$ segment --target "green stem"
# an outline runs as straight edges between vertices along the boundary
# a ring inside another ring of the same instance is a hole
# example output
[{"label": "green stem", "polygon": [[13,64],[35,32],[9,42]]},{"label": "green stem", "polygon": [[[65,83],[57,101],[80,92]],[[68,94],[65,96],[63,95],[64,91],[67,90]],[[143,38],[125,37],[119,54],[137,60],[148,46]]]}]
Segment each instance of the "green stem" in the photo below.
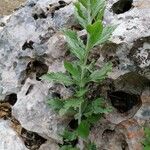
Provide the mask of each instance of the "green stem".
[{"label": "green stem", "polygon": [[[90,51],[88,44],[89,46],[88,42],[89,43],[88,41],[90,40],[87,40],[87,43],[85,51],[85,57],[81,70],[81,76],[80,80],[81,82],[80,89],[84,89],[85,88],[85,84],[84,86],[83,81],[85,73],[85,67],[87,63],[89,51]],[[82,118],[82,103],[79,108],[79,114],[78,121],[78,125],[80,125]],[[82,139],[80,137],[79,139],[79,146],[80,150],[83,150],[84,148],[84,144]]]}]

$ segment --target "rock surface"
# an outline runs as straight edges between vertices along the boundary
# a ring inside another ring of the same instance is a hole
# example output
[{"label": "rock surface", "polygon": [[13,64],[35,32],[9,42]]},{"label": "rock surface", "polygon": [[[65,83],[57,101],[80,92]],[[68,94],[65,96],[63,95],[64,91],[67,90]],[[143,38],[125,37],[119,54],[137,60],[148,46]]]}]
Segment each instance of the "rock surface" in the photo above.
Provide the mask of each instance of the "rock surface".
[{"label": "rock surface", "polygon": [[23,142],[19,137],[16,132],[12,129],[9,122],[8,121],[0,120],[0,149],[3,150],[28,150],[25,146]]},{"label": "rock surface", "polygon": [[[60,117],[47,106],[47,99],[55,97],[60,97],[64,98],[69,97],[72,93],[71,89],[52,83],[48,83],[45,81],[41,81],[40,77],[49,71],[57,72],[60,71],[66,72],[63,66],[64,59],[71,59],[67,51],[65,39],[63,35],[60,31],[61,28],[66,27],[71,28],[77,24],[73,14],[73,5],[70,0],[66,0],[62,3],[58,0],[28,0],[25,6],[14,12],[7,21],[4,26],[0,28],[0,102],[13,101],[15,94],[15,101],[12,107],[12,114],[21,124],[25,129],[37,133],[49,141],[56,141],[46,143],[41,145],[40,150],[57,150],[57,142],[61,144],[61,139],[58,135],[69,122],[68,118]],[[127,0],[120,0],[121,6],[117,4],[119,0],[108,0],[107,7],[104,18],[104,24],[113,24],[117,26],[110,41],[101,47],[96,47],[96,53],[91,55],[97,58],[97,65],[101,66],[106,62],[111,60],[114,65],[113,71],[109,76],[110,81],[102,88],[97,90],[108,99],[108,103],[113,106],[113,112],[105,116],[104,120],[96,125],[92,130],[91,139],[96,142],[100,149],[105,147],[108,150],[112,149],[119,150],[126,149],[133,150],[142,149],[140,142],[142,138],[142,130],[139,125],[143,125],[150,117],[149,110],[150,105],[146,105],[150,102],[149,92],[150,94],[150,30],[150,9],[148,1],[138,0],[133,0],[133,3],[126,5]],[[134,139],[136,133],[137,138]],[[134,135],[133,138],[129,135]]]}]

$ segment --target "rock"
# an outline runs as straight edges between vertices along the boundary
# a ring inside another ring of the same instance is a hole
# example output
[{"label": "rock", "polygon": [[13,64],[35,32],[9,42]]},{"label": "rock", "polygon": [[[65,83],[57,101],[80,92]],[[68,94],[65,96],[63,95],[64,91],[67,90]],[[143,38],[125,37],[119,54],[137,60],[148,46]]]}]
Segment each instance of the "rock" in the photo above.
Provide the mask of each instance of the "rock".
[{"label": "rock", "polygon": [[3,150],[28,150],[25,146],[23,142],[19,137],[15,131],[11,128],[10,123],[9,121],[0,120],[0,149]]},{"label": "rock", "polygon": [[116,126],[116,130],[117,130],[121,131],[119,132],[125,135],[125,139],[128,145],[129,150],[142,150],[143,148],[142,143],[142,139],[144,135],[144,131],[143,130],[136,120],[134,119],[130,119],[125,121],[124,121],[117,125],[119,126]]},{"label": "rock", "polygon": [[43,143],[39,149],[40,150],[59,150],[59,146],[57,144],[50,141],[46,142],[44,145]]},{"label": "rock", "polygon": [[[118,0],[110,0],[107,7],[104,18],[104,23],[106,24],[108,23],[117,25],[117,26],[110,41],[112,42],[107,44],[106,43],[107,47],[104,45],[102,49],[102,53],[103,59],[101,57],[101,60],[107,60],[105,61],[111,60],[115,61],[115,65],[117,67],[114,67],[113,71],[110,75],[110,78],[117,79],[119,76],[124,74],[128,72],[135,72],[140,74],[148,78],[150,78],[149,72],[150,60],[149,55],[149,51],[150,37],[149,39],[150,31],[149,33],[150,26],[149,22],[150,18],[149,13],[150,15],[150,8],[147,1],[145,2],[142,0],[133,0],[133,3],[134,7],[132,7],[127,11],[117,14],[116,13],[112,11],[112,7],[114,6],[117,1]],[[120,0],[121,4],[125,6],[126,1]],[[140,8],[134,4],[137,3],[142,5],[144,5]],[[108,56],[108,58],[107,58],[103,56]],[[105,51],[106,48],[109,49]],[[118,65],[116,65],[117,61]],[[118,8],[119,10],[119,5]]]},{"label": "rock", "polygon": [[29,79],[27,79],[24,85],[21,90],[18,94],[18,100],[12,109],[12,113],[15,118],[20,121],[21,125],[26,129],[30,131],[38,133],[38,134],[47,139],[52,139],[58,141],[56,142],[61,142],[61,138],[59,135],[67,124],[68,120],[66,117],[66,119],[57,115],[56,114],[53,110],[48,107],[47,100],[52,97],[52,92],[49,92],[50,87],[52,87],[52,84],[45,84],[40,81],[33,80]]},{"label": "rock", "polygon": [[[7,24],[3,29],[0,34],[0,52],[1,50],[0,57],[0,99],[3,100],[8,95],[14,93],[18,93],[25,81],[29,76],[27,69],[30,63],[35,62],[43,62],[41,65],[36,63],[35,65],[42,69],[42,65],[53,66],[58,69],[58,65],[62,65],[62,59],[65,53],[64,46],[63,48],[64,42],[60,42],[65,38],[57,31],[61,28],[67,26],[71,26],[74,22],[75,19],[72,17],[73,13],[73,8],[72,3],[66,0],[66,4],[62,6],[59,1],[49,0],[44,1],[40,0],[35,2],[33,1],[28,1],[26,5],[22,8],[17,11],[13,14],[11,16]],[[47,11],[50,3],[54,7],[60,8],[55,11],[56,12]],[[57,48],[55,47],[58,42],[59,40],[59,45],[57,44]],[[43,70],[42,74],[47,72]],[[52,17],[52,13],[54,13]]]},{"label": "rock", "polygon": [[[13,13],[7,21],[6,25],[0,29],[0,100],[10,102],[12,99],[12,115],[21,123],[22,127],[32,132],[35,132],[49,141],[53,140],[57,143],[61,143],[62,139],[58,135],[68,124],[71,118],[59,117],[47,104],[47,100],[56,97],[67,98],[71,96],[72,92],[70,88],[60,85],[43,81],[39,78],[48,71],[53,72],[65,71],[63,64],[64,59],[71,59],[71,56],[67,53],[66,42],[64,36],[59,30],[64,27],[71,28],[77,23],[73,15],[73,4],[71,0],[65,0],[63,3],[58,0],[28,0],[24,6]],[[148,9],[149,5],[142,0],[133,0],[133,4],[127,0],[108,0],[107,7],[104,18],[104,25],[113,24],[117,26],[110,41],[104,45],[95,48],[97,51],[96,55],[97,61],[96,66],[101,67],[105,62],[112,61],[113,63],[113,71],[108,75],[112,83],[109,88],[105,90],[105,96],[113,107],[113,110],[110,114],[106,115],[104,121],[94,126],[92,130],[91,137],[97,144],[101,148],[120,150],[127,148],[134,149],[141,146],[133,139],[129,140],[130,127],[134,130],[135,125],[135,130],[139,133],[139,120],[144,121],[149,119],[149,105],[147,107],[143,104],[148,102],[148,96],[144,94],[144,91],[150,87],[150,60],[149,56],[150,38],[150,26],[149,22],[150,18],[150,9]],[[43,149],[53,149],[57,148],[57,144],[48,142],[40,147]],[[84,31],[79,31],[79,35],[84,37],[85,33]],[[138,134],[139,139],[135,139],[139,142],[140,134]],[[142,117],[144,113],[147,117]],[[125,133],[121,132],[123,128]],[[15,96],[15,100],[11,97]]]}]

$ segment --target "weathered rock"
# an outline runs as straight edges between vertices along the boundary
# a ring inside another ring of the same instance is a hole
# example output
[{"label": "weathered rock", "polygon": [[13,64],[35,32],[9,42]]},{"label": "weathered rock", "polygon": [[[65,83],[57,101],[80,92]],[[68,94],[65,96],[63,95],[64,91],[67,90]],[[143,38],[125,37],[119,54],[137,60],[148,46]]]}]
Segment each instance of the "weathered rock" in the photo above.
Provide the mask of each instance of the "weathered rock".
[{"label": "weathered rock", "polygon": [[129,150],[141,150],[143,149],[142,144],[142,139],[144,135],[144,131],[143,130],[136,120],[132,119],[131,119],[124,121],[117,125],[119,126],[116,126],[116,131],[121,131],[119,132],[125,135],[125,139],[128,145]]},{"label": "weathered rock", "polygon": [[25,146],[23,142],[17,134],[11,127],[9,121],[0,120],[0,149],[3,150],[28,150]]},{"label": "weathered rock", "polygon": [[15,116],[17,120],[19,120],[22,126],[28,130],[31,131],[35,132],[47,139],[52,139],[58,141],[56,142],[61,142],[61,139],[58,134],[61,133],[67,123],[67,117],[66,119],[56,115],[53,110],[49,108],[47,104],[47,100],[52,97],[52,92],[49,92],[50,87],[52,87],[52,84],[45,84],[40,81],[33,80],[27,79],[24,85],[21,90],[18,94],[18,99],[17,103],[13,106],[12,112],[13,116]]},{"label": "weathered rock", "polygon": [[44,145],[43,143],[39,149],[40,150],[59,150],[59,146],[57,144],[52,142],[53,141],[50,141],[46,142]]},{"label": "weathered rock", "polygon": [[[104,46],[104,50],[103,55],[102,55],[104,59],[101,58],[101,60],[116,60],[118,63],[117,67],[113,70],[112,74],[110,74],[110,77],[115,79],[124,74],[128,72],[136,72],[143,75],[148,78],[150,77],[149,72],[150,60],[149,56],[150,42],[150,37],[149,39],[150,33],[150,24],[148,23],[150,19],[150,8],[147,1],[145,2],[142,0],[133,0],[133,4],[131,4],[135,7],[132,7],[127,11],[117,14],[112,11],[113,4],[118,1],[116,0],[111,0],[109,1],[108,2],[108,6],[104,17],[104,21],[106,24],[109,23],[117,25],[117,27],[112,36],[111,41],[113,43],[108,43],[107,46],[108,51],[107,49],[105,52],[105,44]],[[125,4],[127,0],[120,0],[122,6],[125,5]],[[143,6],[139,8],[136,4],[142,5]],[[104,57],[104,53],[108,56],[108,58]],[[121,9],[119,5],[116,9]]]},{"label": "weathered rock", "polygon": [[[39,61],[44,63],[46,61],[46,66],[52,66],[52,65],[56,66],[57,62],[61,62],[61,58],[64,56],[65,52],[63,45],[61,41],[62,36],[56,32],[61,28],[65,26],[70,26],[74,23],[74,18],[72,18],[73,10],[72,3],[66,2],[66,5],[62,5],[57,1],[48,0],[46,1],[40,0],[36,2],[30,1],[27,2],[27,5],[15,12],[10,18],[7,24],[3,29],[0,34],[0,52],[1,50],[0,57],[0,99],[3,100],[5,96],[10,94],[19,92],[20,89],[28,76],[27,72],[27,68],[30,63],[35,61]],[[54,7],[60,8],[55,11],[56,12],[47,11],[50,3]],[[58,48],[54,47],[57,42],[57,47]],[[42,68],[42,65],[38,66]],[[54,13],[53,15],[50,13]],[[59,40],[59,46],[58,44]]]},{"label": "weathered rock", "polygon": [[[1,28],[0,37],[0,100],[11,100],[10,96],[15,95],[16,97],[12,111],[14,116],[21,124],[26,129],[37,133],[48,140],[52,139],[57,142],[61,142],[61,139],[58,135],[68,123],[68,119],[66,118],[60,117],[47,106],[47,99],[57,96],[59,97],[66,98],[72,94],[71,90],[63,86],[51,83],[47,83],[40,80],[41,76],[49,71],[57,72],[61,71],[65,72],[63,64],[64,59],[70,57],[66,52],[67,51],[65,39],[61,32],[59,30],[64,27],[72,28],[72,25],[77,24],[73,16],[73,6],[70,0],[66,0],[63,3],[58,0],[28,0],[25,6],[14,12],[8,20],[5,26]],[[113,90],[108,92],[113,96],[118,95],[115,99],[110,98],[108,93],[108,100],[115,110],[106,116],[104,123],[96,125],[92,130],[91,139],[96,142],[98,146],[102,148],[120,150],[124,148],[129,149],[138,147],[136,142],[130,142],[127,136],[131,125],[129,119],[134,117],[137,120],[149,119],[150,114],[146,112],[146,117],[142,117],[145,110],[149,110],[149,106],[146,107],[141,104],[148,100],[141,95],[145,89],[149,88],[150,84],[150,59],[149,55],[150,39],[150,26],[149,22],[150,18],[150,11],[148,1],[138,0],[134,0],[132,4],[130,3],[125,7],[124,7],[128,0],[120,0],[122,6],[118,5],[118,0],[108,0],[107,9],[104,18],[104,23],[117,25],[110,42],[101,47],[97,47],[102,51],[98,51],[96,56],[98,60],[96,64],[101,67],[106,62],[111,60],[114,65],[112,73],[109,74],[109,77],[112,81],[114,85]],[[52,142],[52,144],[47,143],[41,146],[41,149],[57,149],[57,145]],[[117,124],[123,124],[124,133],[117,129]],[[138,127],[138,124],[134,122],[133,124]],[[108,91],[106,90],[106,96]]]}]

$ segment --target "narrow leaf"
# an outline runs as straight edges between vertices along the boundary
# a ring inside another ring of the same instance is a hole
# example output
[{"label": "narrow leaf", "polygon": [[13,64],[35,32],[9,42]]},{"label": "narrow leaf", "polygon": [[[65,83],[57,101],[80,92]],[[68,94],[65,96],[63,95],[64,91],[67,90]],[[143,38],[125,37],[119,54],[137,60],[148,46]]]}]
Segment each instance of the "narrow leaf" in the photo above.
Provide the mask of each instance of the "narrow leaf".
[{"label": "narrow leaf", "polygon": [[78,2],[77,2],[74,4],[75,8],[75,16],[79,22],[81,26],[83,26],[85,29],[87,25],[87,15],[86,8],[84,6],[86,5],[84,1],[80,2],[82,3]]},{"label": "narrow leaf", "polygon": [[99,70],[94,71],[90,76],[91,81],[98,82],[99,82],[105,79],[106,78],[108,73],[111,72],[112,68],[112,63],[107,63]]},{"label": "narrow leaf", "polygon": [[87,91],[87,89],[80,89],[78,92],[77,90],[75,96],[78,97],[82,97],[84,94],[85,96],[85,94]]},{"label": "narrow leaf", "polygon": [[74,79],[78,80],[80,76],[79,68],[78,68],[76,64],[65,61],[64,62],[64,66],[67,71],[71,74]]},{"label": "narrow leaf", "polygon": [[91,1],[92,13],[92,19],[95,19],[98,14],[101,13],[103,14],[102,15],[104,14],[102,13],[105,7],[106,5],[106,1],[104,0],[93,0]]},{"label": "narrow leaf", "polygon": [[90,25],[87,26],[87,31],[89,35],[89,43],[88,44],[90,45],[88,45],[90,49],[94,47],[98,41],[100,36],[101,36],[102,31],[103,27],[102,22],[100,21],[96,21],[94,24]]},{"label": "narrow leaf", "polygon": [[65,145],[61,147],[60,150],[80,150],[77,148],[72,147],[72,145]]},{"label": "narrow leaf", "polygon": [[59,111],[63,106],[64,105],[62,100],[58,99],[50,99],[48,102],[49,106],[55,110],[55,111]]},{"label": "narrow leaf", "polygon": [[68,29],[69,30],[64,29],[63,31],[67,40],[68,43],[71,49],[70,51],[78,58],[81,60],[84,58],[85,46],[83,43],[83,42],[78,36],[76,33],[76,32],[73,31]]},{"label": "narrow leaf", "polygon": [[73,84],[73,83],[72,79],[68,76],[61,72],[56,72],[58,73],[51,72],[53,73],[49,73],[47,74],[42,76],[41,79],[46,80],[52,82],[53,81],[57,83],[62,83],[60,84],[68,85],[68,86]]},{"label": "narrow leaf", "polygon": [[117,26],[106,26],[108,27],[104,27],[104,28],[101,35],[98,40],[96,44],[96,45],[105,43],[105,42],[109,40],[112,34],[116,27]]},{"label": "narrow leaf", "polygon": [[62,135],[61,136],[65,139],[63,140],[67,142],[68,141],[73,141],[77,139],[77,135],[75,131],[73,132],[71,132],[67,130],[66,129]]},{"label": "narrow leaf", "polygon": [[90,126],[86,121],[82,121],[77,129],[77,132],[78,134],[81,138],[85,139],[89,136],[90,128],[89,130]]},{"label": "narrow leaf", "polygon": [[65,101],[63,106],[64,107],[60,109],[59,113],[61,116],[65,115],[68,111],[68,110],[72,108],[74,110],[76,110],[78,107],[79,109],[79,107],[83,102],[84,100],[80,98],[78,99],[70,99]]}]

